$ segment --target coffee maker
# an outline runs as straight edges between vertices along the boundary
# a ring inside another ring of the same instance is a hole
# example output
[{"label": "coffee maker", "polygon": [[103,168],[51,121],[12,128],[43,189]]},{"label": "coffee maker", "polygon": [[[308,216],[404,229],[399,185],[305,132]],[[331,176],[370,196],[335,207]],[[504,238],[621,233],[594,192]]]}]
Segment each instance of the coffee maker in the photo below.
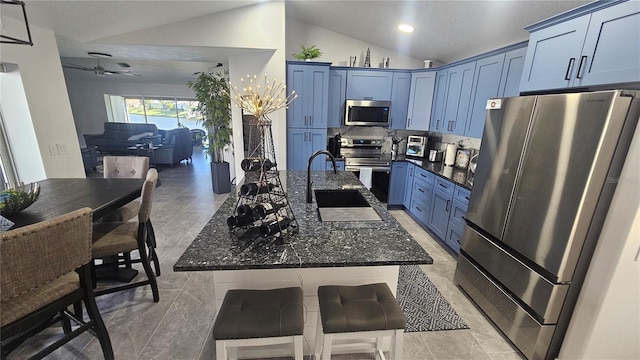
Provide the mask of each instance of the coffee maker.
[{"label": "coffee maker", "polygon": [[338,133],[333,137],[328,139],[328,141],[327,150],[335,157],[333,158],[337,158],[341,157],[341,135],[342,134]]}]

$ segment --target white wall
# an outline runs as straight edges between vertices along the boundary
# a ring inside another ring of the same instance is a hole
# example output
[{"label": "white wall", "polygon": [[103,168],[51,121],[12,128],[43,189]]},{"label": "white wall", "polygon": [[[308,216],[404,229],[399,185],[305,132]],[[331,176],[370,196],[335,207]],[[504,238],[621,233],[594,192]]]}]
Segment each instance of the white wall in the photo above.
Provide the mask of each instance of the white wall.
[{"label": "white wall", "polygon": [[619,182],[579,298],[559,355],[559,359],[582,359],[586,360],[607,359],[640,359],[640,195],[638,191],[640,184],[640,126],[637,127],[620,179],[613,179]]},{"label": "white wall", "polygon": [[[46,178],[69,177],[85,177],[79,144],[76,137],[76,132],[54,33],[51,31],[30,25],[34,45],[0,44],[0,61],[17,65],[24,92],[21,100],[14,98],[21,108],[22,116],[16,109],[4,114],[8,127],[8,133],[12,145],[20,144],[15,147],[17,167],[22,181],[27,182],[37,181]],[[4,74],[0,79],[1,84],[3,108],[12,106],[3,104],[11,97],[22,96],[16,93],[19,80],[16,75]],[[5,17],[2,23],[10,33],[12,28],[25,26],[20,22]]]},{"label": "white wall", "polygon": [[321,50],[322,55],[313,61],[327,62],[331,62],[333,66],[348,66],[350,56],[357,56],[357,65],[362,67],[367,48],[370,48],[371,67],[376,68],[381,67],[383,57],[390,57],[390,68],[399,69],[414,69],[423,67],[423,61],[401,55],[391,50],[378,47],[370,44],[335,32],[330,30],[307,23],[295,18],[288,16],[286,19],[286,60],[297,60],[291,55],[300,52],[302,43],[307,47],[314,45]]}]

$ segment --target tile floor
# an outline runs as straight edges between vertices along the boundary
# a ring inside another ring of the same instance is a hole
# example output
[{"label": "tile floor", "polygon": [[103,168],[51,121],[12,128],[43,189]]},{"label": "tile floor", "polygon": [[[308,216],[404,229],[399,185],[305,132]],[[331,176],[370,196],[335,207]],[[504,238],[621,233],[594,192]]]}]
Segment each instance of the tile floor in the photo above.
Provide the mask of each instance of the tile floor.
[{"label": "tile floor", "polygon": [[[196,148],[192,164],[181,164],[171,168],[161,168],[159,175],[161,183],[155,194],[152,212],[152,219],[156,233],[162,273],[158,279],[160,291],[160,302],[154,304],[149,288],[145,287],[100,297],[97,301],[111,338],[116,359],[215,359],[215,345],[210,334],[215,317],[215,309],[210,300],[213,296],[213,281],[207,272],[173,272],[172,267],[184,250],[225,200],[227,195],[212,194],[209,165],[200,152]],[[403,210],[395,210],[391,212],[433,258],[434,264],[421,267],[471,329],[412,333],[404,334],[404,360],[479,359],[524,359],[517,351],[488,321],[452,282],[456,260],[446,249],[426,232]],[[52,359],[103,359],[97,340],[90,335],[84,334],[48,356]],[[35,350],[56,339],[57,328],[52,328],[28,341],[10,355],[8,359],[24,359]],[[366,355],[333,356],[333,359],[372,359]]]}]

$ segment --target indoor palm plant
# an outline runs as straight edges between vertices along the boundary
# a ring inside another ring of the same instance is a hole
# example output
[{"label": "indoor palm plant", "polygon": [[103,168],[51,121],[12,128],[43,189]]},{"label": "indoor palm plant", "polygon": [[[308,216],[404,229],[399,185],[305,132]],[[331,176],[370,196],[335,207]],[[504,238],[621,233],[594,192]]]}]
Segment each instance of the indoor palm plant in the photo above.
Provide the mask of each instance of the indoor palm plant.
[{"label": "indoor palm plant", "polygon": [[199,121],[206,130],[209,141],[209,146],[207,152],[211,160],[211,165],[213,189],[215,193],[227,193],[231,191],[229,164],[223,158],[225,146],[231,145],[232,136],[231,117],[231,104],[229,90],[228,71],[214,73],[208,73],[204,72],[196,73],[197,79],[193,81],[188,81],[187,86],[193,90],[199,103],[197,109],[201,116]]}]

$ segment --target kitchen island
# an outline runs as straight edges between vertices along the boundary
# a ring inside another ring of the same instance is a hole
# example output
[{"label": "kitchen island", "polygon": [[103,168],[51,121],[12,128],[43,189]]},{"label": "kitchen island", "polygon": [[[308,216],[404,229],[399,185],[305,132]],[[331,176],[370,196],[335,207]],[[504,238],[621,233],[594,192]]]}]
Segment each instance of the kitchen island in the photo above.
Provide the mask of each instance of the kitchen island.
[{"label": "kitchen island", "polygon": [[220,304],[227,290],[237,288],[263,289],[290,286],[303,287],[305,308],[305,354],[313,348],[318,307],[317,300],[317,289],[321,284],[352,285],[380,282],[386,283],[395,295],[397,287],[399,265],[420,264],[432,264],[432,259],[376,198],[372,193],[363,186],[355,175],[349,172],[312,172],[313,189],[357,189],[381,218],[377,221],[354,221],[320,222],[316,202],[306,203],[306,171],[287,171],[280,174],[299,227],[297,232],[281,242],[260,237],[257,232],[240,230],[231,233],[225,221],[232,215],[237,202],[237,194],[232,193],[174,265],[174,271],[213,271],[215,291],[215,301]]}]

